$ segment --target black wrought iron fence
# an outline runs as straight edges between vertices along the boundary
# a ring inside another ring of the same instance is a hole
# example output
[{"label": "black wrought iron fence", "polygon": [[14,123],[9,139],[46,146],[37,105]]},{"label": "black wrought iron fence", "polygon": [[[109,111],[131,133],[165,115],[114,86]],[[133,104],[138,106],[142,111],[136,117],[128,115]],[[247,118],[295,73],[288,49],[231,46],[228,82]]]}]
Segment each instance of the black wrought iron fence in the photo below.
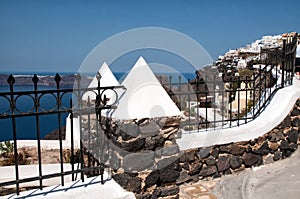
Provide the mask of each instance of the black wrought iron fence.
[{"label": "black wrought iron fence", "polygon": [[[196,130],[220,127],[222,128],[234,126],[238,126],[241,124],[246,123],[256,118],[264,109],[278,89],[294,84],[293,83],[295,56],[297,41],[297,34],[284,38],[282,46],[275,49],[262,49],[264,57],[260,64],[250,66],[250,75],[241,75],[234,73],[226,74],[226,77],[216,69],[208,71],[203,70],[201,75],[198,70],[194,79],[183,82],[181,75],[177,78],[170,76],[170,78],[163,78],[160,76],[159,80],[174,101],[186,117],[182,120],[182,127],[186,130]],[[171,80],[177,79],[176,83]]]},{"label": "black wrought iron fence", "polygon": [[[101,175],[101,179],[103,184],[103,175],[105,164],[101,159],[96,159],[93,155],[89,153],[91,136],[91,131],[83,130],[81,122],[83,117],[90,119],[92,115],[96,115],[95,124],[98,134],[105,132],[100,128],[106,124],[101,123],[101,111],[105,109],[114,109],[118,99],[118,95],[115,89],[123,89],[123,86],[100,87],[100,74],[97,75],[98,81],[97,87],[91,88],[80,88],[81,75],[77,75],[74,88],[62,89],[60,87],[61,76],[57,74],[54,79],[56,83],[56,88],[47,90],[39,90],[39,79],[37,75],[32,76],[33,90],[29,91],[15,91],[15,78],[11,74],[7,80],[9,88],[9,92],[0,92],[0,104],[8,103],[8,110],[1,109],[0,116],[0,120],[5,120],[11,123],[11,127],[12,132],[7,132],[7,129],[2,129],[0,136],[6,133],[12,133],[12,142],[5,142],[10,144],[11,149],[3,154],[3,151],[0,151],[0,155],[3,157],[2,161],[10,160],[15,169],[15,179],[10,181],[0,181],[1,192],[5,193],[5,187],[15,185],[15,192],[19,194],[21,185],[29,182],[38,181],[38,188],[43,189],[45,179],[60,177],[60,182],[63,187],[65,183],[65,176],[71,175],[72,181],[76,179],[78,174],[80,174],[81,180],[84,181],[84,174],[89,176],[94,174]],[[23,129],[19,129],[17,124],[20,118],[27,118],[32,116],[35,120],[34,124],[35,128],[38,166],[38,175],[33,177],[22,178],[19,172],[23,157],[18,150],[18,142],[23,142],[17,138]],[[59,157],[60,171],[49,174],[43,174],[42,154],[43,142],[41,135],[41,117],[50,115],[56,118],[57,131],[58,131],[57,139],[50,142],[57,142],[59,147]],[[66,132],[63,132],[62,124],[68,114],[71,122],[70,129],[70,138],[67,138]],[[24,96],[32,101],[32,107],[25,111],[18,107],[23,103]],[[55,102],[52,107],[45,108],[41,104],[43,100],[49,96],[53,97]],[[79,118],[80,123],[79,125],[79,145],[74,138],[74,134],[78,133],[74,128],[74,118]],[[115,101],[109,103],[105,93],[108,89],[115,93]],[[83,100],[83,96],[92,92],[96,99],[91,99]],[[64,163],[71,163],[71,170],[64,170]],[[65,148],[70,150],[69,156],[67,162],[65,159]],[[103,143],[98,142],[98,151],[103,147]],[[66,139],[69,139],[69,144],[65,147]],[[9,156],[6,160],[4,156]],[[89,120],[88,125],[91,125]]]}]

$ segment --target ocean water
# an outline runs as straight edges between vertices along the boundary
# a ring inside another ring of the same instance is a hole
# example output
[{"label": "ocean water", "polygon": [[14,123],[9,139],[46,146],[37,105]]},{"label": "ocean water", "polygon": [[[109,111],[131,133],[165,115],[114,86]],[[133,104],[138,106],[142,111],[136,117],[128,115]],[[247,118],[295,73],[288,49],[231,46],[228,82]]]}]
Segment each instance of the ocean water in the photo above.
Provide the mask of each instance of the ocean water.
[{"label": "ocean water", "polygon": [[[27,117],[16,118],[17,139],[25,140],[28,139],[37,139],[37,133],[36,120],[35,116],[31,116]],[[58,118],[57,113],[53,115],[44,115],[39,117],[40,127],[40,134],[42,138],[50,132],[58,129]],[[0,141],[9,140],[13,139],[12,119],[0,119]],[[27,96],[17,99],[16,105],[20,112],[27,112],[33,110],[34,106],[33,107],[34,103],[31,97]],[[53,108],[55,104],[55,100],[52,95],[46,95],[42,97],[41,103],[41,107],[47,110]],[[9,102],[4,98],[0,96],[0,114],[6,113],[9,109]],[[15,85],[14,88],[15,91],[32,91],[34,86],[25,86]],[[182,82],[185,82],[189,79],[195,78],[195,74],[191,73],[182,73]],[[68,107],[71,98],[71,94],[65,96],[62,100],[63,106]],[[172,76],[172,82],[175,83],[179,81],[178,74],[160,74],[168,77]],[[66,126],[66,118],[68,114],[61,114],[61,126]],[[116,78],[122,81],[126,74],[124,73],[115,73]],[[9,86],[0,85],[0,92],[9,92]],[[13,75],[28,76],[32,76],[33,73],[26,72],[28,73],[13,73]],[[39,86],[38,89],[43,90],[55,89],[55,87]],[[45,76],[53,76],[57,73],[39,73],[36,75]],[[62,73],[59,75],[70,74],[72,73]]]},{"label": "ocean water", "polygon": [[[16,118],[17,139],[21,140],[32,139],[36,139],[37,137],[36,116],[29,116],[27,117],[22,117]],[[50,132],[58,129],[58,116],[55,114],[51,115],[45,115],[39,116],[40,133],[41,139]],[[12,119],[0,119],[0,141],[11,140],[13,139],[13,128]],[[34,111],[34,100],[29,96],[23,96],[16,99],[16,106],[20,113],[25,112]],[[50,110],[55,107],[55,97],[49,94],[42,96],[40,102],[40,107],[46,110]],[[9,113],[9,107],[10,105],[8,100],[0,96],[0,114]],[[13,86],[15,91],[32,91],[34,86],[17,86]],[[62,105],[68,107],[71,96],[71,94],[66,94],[62,99]],[[61,114],[61,126],[66,126],[66,118],[68,114]],[[0,85],[0,92],[8,92],[10,87],[6,86]],[[39,89],[40,90],[56,89],[54,87],[40,86]]]}]

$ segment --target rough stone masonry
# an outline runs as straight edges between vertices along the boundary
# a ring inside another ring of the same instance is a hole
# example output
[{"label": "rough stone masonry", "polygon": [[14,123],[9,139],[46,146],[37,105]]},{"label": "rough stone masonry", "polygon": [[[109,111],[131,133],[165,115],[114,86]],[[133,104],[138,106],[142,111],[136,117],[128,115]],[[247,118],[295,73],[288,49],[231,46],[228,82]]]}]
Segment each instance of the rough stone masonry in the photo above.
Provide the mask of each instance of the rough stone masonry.
[{"label": "rough stone masonry", "polygon": [[[101,140],[102,144],[100,148],[95,146],[90,148],[94,156],[113,169],[113,177],[125,190],[134,192],[137,198],[179,198],[179,186],[184,183],[205,179],[214,178],[240,171],[246,168],[267,164],[289,157],[298,147],[299,142],[300,110],[300,99],[298,99],[293,108],[285,119],[271,131],[262,136],[252,140],[247,141],[186,150],[180,152],[176,140],[177,136],[180,132],[180,117],[160,118],[147,118],[139,120],[110,120],[110,124],[109,135],[92,135],[94,140]],[[89,144],[93,146],[93,142]]]},{"label": "rough stone masonry", "polygon": [[249,141],[212,146],[186,150],[180,158],[181,173],[176,183],[179,185],[186,182],[197,181],[201,179],[213,177],[214,178],[240,171],[246,168],[267,164],[289,157],[298,147],[299,142],[300,110],[300,99],[298,99],[293,108],[283,121],[271,131],[260,137]]},{"label": "rough stone masonry", "polygon": [[[178,146],[176,140],[179,130],[181,118],[178,116],[174,117],[148,118],[137,120],[121,120],[104,118],[102,123],[109,122],[109,125],[102,126],[103,132],[98,135],[96,129],[97,124],[94,123],[89,126],[87,121],[83,122],[85,128],[84,132],[90,132],[90,134],[85,134],[84,142],[84,146],[88,146],[88,150],[91,154],[113,170],[113,179],[117,182],[126,190],[134,192],[137,198],[155,198],[164,197],[179,198],[179,188],[176,183],[180,175],[181,168],[179,164],[180,155]],[[87,130],[92,126],[92,132]],[[93,141],[88,142],[89,139]],[[110,129],[104,129],[108,127]]]}]

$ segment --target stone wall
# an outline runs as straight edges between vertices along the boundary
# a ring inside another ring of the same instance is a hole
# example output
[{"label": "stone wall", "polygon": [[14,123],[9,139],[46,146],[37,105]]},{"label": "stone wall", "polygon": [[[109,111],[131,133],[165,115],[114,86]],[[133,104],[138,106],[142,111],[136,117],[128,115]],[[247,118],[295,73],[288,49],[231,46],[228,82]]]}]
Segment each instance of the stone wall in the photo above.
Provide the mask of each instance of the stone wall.
[{"label": "stone wall", "polygon": [[299,142],[300,110],[300,99],[298,99],[288,116],[276,127],[270,132],[253,140],[243,142],[233,143],[208,147],[203,147],[196,149],[192,149],[184,151],[180,158],[180,163],[181,171],[177,183],[179,185],[186,182],[197,181],[200,179],[213,177],[218,177],[240,171],[246,168],[267,164],[289,157],[298,147]]},{"label": "stone wall", "polygon": [[113,176],[114,180],[127,190],[134,192],[137,198],[155,198],[162,197],[179,198],[179,187],[175,184],[180,174],[179,157],[180,157],[179,148],[176,142],[177,135],[179,131],[180,121],[180,117],[170,117],[168,118],[159,118],[135,120],[129,120],[123,121],[117,120],[113,120],[111,124],[111,131],[112,133],[110,137],[109,156],[106,163],[113,169]]},{"label": "stone wall", "polygon": [[[87,149],[96,159],[113,169],[113,177],[125,190],[134,192],[137,198],[179,198],[179,185],[189,182],[209,178],[213,178],[232,173],[241,171],[247,168],[269,163],[289,157],[298,147],[299,142],[300,110],[300,99],[298,99],[288,116],[276,127],[270,132],[253,140],[226,144],[187,150],[180,152],[175,140],[180,132],[180,117],[144,119],[138,120],[110,120],[110,129],[107,129],[103,126],[104,131],[99,135],[96,130],[98,128],[95,122],[89,127],[86,117],[83,122],[84,127],[88,133],[83,135],[84,146],[88,146]],[[108,121],[103,120],[102,124]],[[90,144],[87,140],[92,140]]]}]

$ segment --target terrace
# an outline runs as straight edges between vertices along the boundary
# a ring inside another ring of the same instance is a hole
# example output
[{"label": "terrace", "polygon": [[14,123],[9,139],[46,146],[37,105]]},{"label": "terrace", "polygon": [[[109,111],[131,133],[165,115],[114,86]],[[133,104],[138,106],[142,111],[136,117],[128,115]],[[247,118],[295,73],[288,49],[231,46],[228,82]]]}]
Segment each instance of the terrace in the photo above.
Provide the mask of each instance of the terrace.
[{"label": "terrace", "polygon": [[[121,151],[111,151],[112,143],[131,152],[137,153],[141,159],[145,161],[162,147],[168,148],[168,152],[162,151],[170,158],[180,158],[179,151],[175,150],[177,146],[184,154],[186,150],[249,140],[256,138],[270,131],[284,119],[300,96],[299,87],[299,82],[294,80],[295,37],[291,40],[286,40],[280,50],[281,57],[280,62],[266,62],[267,67],[259,66],[251,77],[231,77],[224,82],[217,73],[198,74],[196,80],[183,83],[179,77],[177,82],[169,81],[166,85],[161,79],[161,85],[143,59],[139,59],[134,67],[122,84],[108,85],[107,75],[100,70],[92,86],[82,89],[80,81],[82,76],[78,75],[73,89],[60,89],[61,77],[57,74],[54,79],[56,83],[56,90],[38,90],[38,79],[36,75],[32,78],[34,91],[14,91],[14,78],[11,74],[7,81],[11,91],[0,93],[0,99],[9,103],[9,110],[0,114],[0,119],[6,119],[11,122],[12,128],[13,145],[9,152],[12,158],[13,166],[0,168],[3,174],[0,179],[1,190],[12,189],[17,194],[10,197],[29,196],[35,197],[43,196],[68,193],[71,198],[77,195],[75,187],[85,188],[85,192],[99,193],[105,195],[115,192],[115,198],[127,197],[132,198],[133,194],[125,191],[114,181],[118,179],[111,176],[124,176],[120,168],[129,170],[135,174],[141,172],[127,161],[136,159],[127,153],[123,158]],[[40,118],[45,115],[53,115],[57,117],[58,133],[58,140],[51,141],[41,140],[40,133]],[[19,118],[34,117],[36,122],[36,140],[17,140],[19,131],[16,124]],[[22,159],[19,149],[24,146],[35,146],[37,150],[37,165],[20,165]],[[42,151],[46,148],[59,149],[59,164],[45,165],[42,161]],[[29,96],[34,102],[33,109],[27,112],[20,111],[17,105],[22,96]],[[56,102],[53,108],[46,110],[40,106],[41,99],[47,95],[55,96]],[[163,154],[159,161],[150,159],[162,176],[169,172],[178,171],[167,167],[158,168],[159,162],[166,159]],[[160,179],[159,185],[164,189],[169,188],[170,183],[176,187],[174,179],[170,180]],[[62,114],[68,114],[65,138],[63,140],[62,121],[66,119]],[[152,175],[152,171],[147,166],[141,168],[146,176]],[[22,187],[33,187],[41,189],[22,193]],[[64,160],[64,149],[69,149],[69,161]],[[139,192],[131,187],[127,187],[128,191]],[[163,141],[154,143],[154,137]],[[151,151],[148,155],[140,156],[146,151]],[[145,85],[142,90],[137,90],[140,85]],[[69,100],[69,106],[61,103]],[[120,160],[118,164],[111,161]],[[133,180],[131,175],[127,180]],[[112,158],[114,154],[119,158]],[[182,122],[177,123],[180,117]],[[120,132],[115,131],[120,127]],[[112,169],[115,173],[111,174]]]}]

